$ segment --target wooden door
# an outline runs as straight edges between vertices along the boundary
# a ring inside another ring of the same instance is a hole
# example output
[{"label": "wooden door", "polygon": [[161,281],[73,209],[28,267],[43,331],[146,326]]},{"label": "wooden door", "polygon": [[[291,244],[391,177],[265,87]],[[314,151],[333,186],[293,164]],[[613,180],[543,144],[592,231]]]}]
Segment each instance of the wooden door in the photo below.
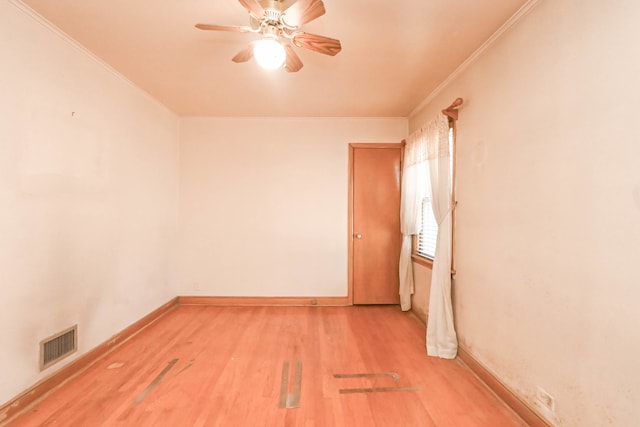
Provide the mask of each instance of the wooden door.
[{"label": "wooden door", "polygon": [[350,241],[352,296],[354,304],[399,304],[399,279],[398,266],[402,237],[400,231],[400,202],[401,158],[402,148],[401,144],[351,144],[351,220]]}]

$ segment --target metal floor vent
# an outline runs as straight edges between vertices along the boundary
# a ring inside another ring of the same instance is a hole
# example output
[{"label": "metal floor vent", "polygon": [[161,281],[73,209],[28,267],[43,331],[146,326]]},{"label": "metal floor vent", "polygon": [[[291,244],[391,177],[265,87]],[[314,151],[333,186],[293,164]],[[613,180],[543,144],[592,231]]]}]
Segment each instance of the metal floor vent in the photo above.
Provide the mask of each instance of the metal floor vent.
[{"label": "metal floor vent", "polygon": [[73,326],[40,342],[40,369],[41,371],[70,355],[77,350],[77,325]]}]

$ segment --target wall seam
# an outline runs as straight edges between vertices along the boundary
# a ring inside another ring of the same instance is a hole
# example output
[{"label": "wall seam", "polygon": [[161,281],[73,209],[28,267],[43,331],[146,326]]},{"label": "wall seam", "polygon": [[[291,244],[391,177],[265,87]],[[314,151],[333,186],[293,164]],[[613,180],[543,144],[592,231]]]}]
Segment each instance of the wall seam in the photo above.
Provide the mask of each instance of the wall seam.
[{"label": "wall seam", "polygon": [[52,23],[41,16],[33,9],[20,0],[8,0],[8,2],[27,16],[47,29],[81,53],[91,59],[105,70],[111,73],[118,78],[141,93],[144,97],[171,113],[175,118],[179,117],[177,113],[154,97],[148,92],[144,90],[92,52],[88,49]]}]

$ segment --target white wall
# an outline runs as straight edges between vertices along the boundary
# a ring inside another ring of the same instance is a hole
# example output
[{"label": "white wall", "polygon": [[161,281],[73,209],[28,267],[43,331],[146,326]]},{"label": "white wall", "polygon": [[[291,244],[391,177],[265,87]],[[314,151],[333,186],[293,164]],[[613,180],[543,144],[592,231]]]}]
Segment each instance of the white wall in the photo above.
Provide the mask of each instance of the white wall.
[{"label": "white wall", "polygon": [[423,265],[422,263],[413,262],[414,292],[411,299],[411,310],[419,319],[425,323],[427,322],[428,314],[430,286],[431,282],[432,266]]},{"label": "white wall", "polygon": [[0,5],[0,339],[0,405],[59,367],[53,367],[40,374],[38,365],[39,341],[77,323],[79,328],[79,351],[74,358],[99,344],[175,296],[177,292],[169,283],[171,248],[177,222],[177,120],[175,116],[72,43],[7,0],[1,0]]},{"label": "white wall", "polygon": [[407,134],[407,119],[257,118],[191,118],[180,120],[181,225],[179,291],[181,295],[230,296],[347,296],[348,143],[353,142],[400,142]]},{"label": "white wall", "polygon": [[637,267],[640,251],[640,129],[637,125],[640,95],[639,2],[632,0],[605,2],[593,0],[544,0],[452,81],[436,98],[409,120],[413,131],[459,95],[465,99],[458,124],[458,179],[457,278],[454,286],[457,329],[462,346],[531,404],[539,385],[556,398],[556,414],[545,414],[562,426],[636,426],[640,417],[639,326],[640,273]]}]

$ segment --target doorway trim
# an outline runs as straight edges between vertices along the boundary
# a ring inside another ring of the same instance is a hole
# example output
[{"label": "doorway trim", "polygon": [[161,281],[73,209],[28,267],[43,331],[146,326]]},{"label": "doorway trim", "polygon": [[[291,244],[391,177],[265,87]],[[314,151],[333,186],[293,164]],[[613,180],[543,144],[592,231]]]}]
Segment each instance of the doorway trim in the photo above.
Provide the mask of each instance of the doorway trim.
[{"label": "doorway trim", "polygon": [[353,197],[354,193],[353,189],[354,179],[354,151],[358,148],[381,149],[400,148],[400,183],[402,180],[402,174],[404,155],[404,148],[405,144],[401,141],[396,143],[349,143],[349,154],[348,197],[348,284],[348,301],[349,305],[353,305],[354,293],[354,271],[353,260],[354,238],[354,214]]}]

